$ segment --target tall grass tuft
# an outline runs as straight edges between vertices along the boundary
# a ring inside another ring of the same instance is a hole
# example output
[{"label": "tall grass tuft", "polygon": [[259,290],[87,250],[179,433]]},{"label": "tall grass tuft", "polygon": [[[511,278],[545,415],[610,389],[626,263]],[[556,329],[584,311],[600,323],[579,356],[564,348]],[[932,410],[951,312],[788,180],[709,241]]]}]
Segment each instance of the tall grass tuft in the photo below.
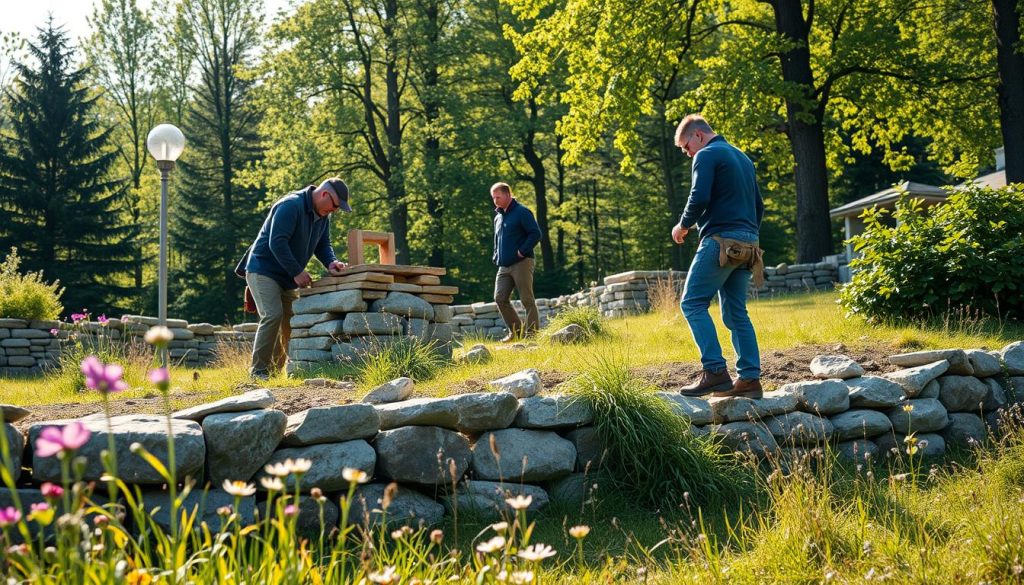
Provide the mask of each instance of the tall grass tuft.
[{"label": "tall grass tuft", "polygon": [[583,328],[587,339],[603,334],[606,332],[603,326],[601,314],[597,308],[593,306],[579,306],[567,308],[556,314],[551,320],[544,330],[545,334],[551,334],[571,324],[576,324]]},{"label": "tall grass tuft", "polygon": [[670,272],[668,278],[660,278],[648,286],[648,299],[653,312],[673,315],[680,313],[679,304],[682,291],[685,280],[685,273],[680,273]]},{"label": "tall grass tuft", "polygon": [[602,464],[617,487],[652,505],[680,504],[689,499],[699,504],[727,502],[745,494],[752,488],[752,472],[732,455],[721,452],[712,441],[693,435],[688,422],[671,411],[667,403],[654,394],[655,386],[630,374],[623,360],[597,356],[581,370],[583,374],[569,382],[571,390],[589,403],[595,418],[594,424],[607,452]]},{"label": "tall grass tuft", "polygon": [[432,378],[448,363],[434,341],[425,341],[412,336],[377,345],[372,350],[362,354],[356,363],[357,377],[365,384],[374,386],[382,384],[400,377],[408,377],[418,382],[426,381]]}]

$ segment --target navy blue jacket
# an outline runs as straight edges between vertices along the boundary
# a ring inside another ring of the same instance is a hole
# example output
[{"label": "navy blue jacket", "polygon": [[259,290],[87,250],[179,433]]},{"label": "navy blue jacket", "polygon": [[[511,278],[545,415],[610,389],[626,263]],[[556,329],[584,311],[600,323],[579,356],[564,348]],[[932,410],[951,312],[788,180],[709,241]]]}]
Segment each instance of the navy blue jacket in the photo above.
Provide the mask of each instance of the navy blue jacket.
[{"label": "navy blue jacket", "polygon": [[298,289],[293,279],[303,271],[314,254],[325,267],[337,260],[330,241],[330,216],[322,217],[316,214],[312,201],[312,194],[315,188],[311,185],[305,189],[286,195],[274,203],[253,244],[236,269],[236,273],[252,272],[273,278],[285,289]]},{"label": "navy blue jacket", "polygon": [[754,167],[749,158],[741,151],[730,144],[722,136],[717,136],[695,154],[692,164],[691,190],[679,224],[687,229],[697,224],[700,239],[725,231],[744,231],[757,234],[764,214],[764,204],[756,181]]},{"label": "navy blue jacket", "polygon": [[492,258],[495,264],[501,267],[508,267],[523,259],[517,253],[521,253],[523,257],[533,257],[533,248],[541,238],[541,231],[531,211],[512,198],[507,210],[495,209],[496,214],[494,218],[494,252]]}]

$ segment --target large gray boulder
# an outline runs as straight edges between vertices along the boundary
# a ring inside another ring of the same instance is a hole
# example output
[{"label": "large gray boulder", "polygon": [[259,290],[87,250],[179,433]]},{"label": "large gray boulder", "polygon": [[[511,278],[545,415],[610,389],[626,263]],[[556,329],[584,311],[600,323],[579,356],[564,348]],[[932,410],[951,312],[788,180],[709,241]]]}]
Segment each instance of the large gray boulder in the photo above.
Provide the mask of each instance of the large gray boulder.
[{"label": "large gray boulder", "polygon": [[950,423],[939,432],[948,446],[954,446],[964,448],[971,448],[980,447],[984,442],[987,435],[985,422],[978,415],[966,412],[956,412],[949,415]]},{"label": "large gray boulder", "polygon": [[[914,457],[934,457],[943,455],[947,449],[944,438],[939,433],[917,433],[915,437],[918,449]],[[897,433],[887,433],[876,438],[875,441],[879,448],[880,454],[890,456],[898,455],[907,457],[909,446],[906,441],[906,435]]]},{"label": "large gray boulder", "polygon": [[520,428],[544,429],[571,428],[586,425],[592,422],[594,417],[589,405],[586,401],[578,397],[566,395],[556,395],[554,396],[535,396],[527,398],[521,400],[518,414],[514,420],[513,425]]},{"label": "large gray boulder", "polygon": [[413,527],[428,527],[442,523],[445,506],[409,487],[396,484],[385,506],[385,492],[389,489],[387,484],[365,484],[357,487],[352,499],[348,521],[352,524],[372,529],[383,523],[389,527],[396,527],[405,525]]},{"label": "large gray boulder", "polygon": [[876,376],[864,376],[843,381],[849,389],[850,408],[890,408],[896,406],[903,400],[904,390],[900,385],[888,379]]},{"label": "large gray boulder", "polygon": [[380,418],[380,428],[384,430],[413,425],[426,426],[437,426],[469,433],[505,428],[512,424],[519,409],[519,402],[514,395],[504,392],[494,393],[474,393],[458,395],[438,399],[430,398],[413,399],[394,403],[375,406]]},{"label": "large gray boulder", "polygon": [[989,390],[986,383],[972,376],[947,375],[938,378],[939,388],[939,399],[948,412],[980,412]]},{"label": "large gray boulder", "polygon": [[737,421],[757,420],[766,415],[767,413],[758,400],[744,397],[712,397],[707,400],[711,410],[712,420],[715,424]]},{"label": "large gray boulder", "polygon": [[375,409],[369,404],[354,403],[343,405],[316,407],[288,416],[282,444],[289,446],[300,446],[327,443],[334,443],[357,439],[369,439],[375,436],[379,427],[379,417]]},{"label": "large gray boulder", "polygon": [[974,371],[973,375],[977,377],[982,378],[999,375],[1002,371],[1002,366],[998,352],[991,352],[981,349],[969,349],[965,351]]},{"label": "large gray boulder", "polygon": [[877,458],[879,453],[879,448],[877,444],[870,440],[862,440],[845,441],[841,442],[836,445],[836,452],[839,457],[860,463]]},{"label": "large gray boulder", "polygon": [[[350,441],[280,449],[274,452],[265,465],[274,465],[289,460],[306,459],[312,463],[310,470],[302,476],[301,489],[307,490],[317,487],[326,492],[346,490],[349,483],[343,476],[343,469],[348,468],[364,471],[369,476],[373,475],[376,463],[376,452],[364,439]],[[260,479],[269,475],[262,468],[252,479],[260,489]],[[295,475],[289,475],[286,479],[286,484],[289,489],[295,489]]]},{"label": "large gray boulder", "polygon": [[833,415],[830,419],[834,428],[834,438],[838,441],[846,441],[872,438],[892,430],[892,423],[886,415],[879,411],[864,409],[856,409]]},{"label": "large gray boulder", "polygon": [[748,422],[731,422],[723,425],[710,425],[709,430],[721,439],[721,444],[730,450],[747,453],[761,457],[777,452],[779,448],[777,441],[763,424]]},{"label": "large gray boulder", "polygon": [[340,316],[333,313],[325,312],[316,314],[297,314],[291,317],[289,321],[290,326],[293,330],[309,328],[319,323],[341,319]]},{"label": "large gray boulder", "polygon": [[[143,484],[161,484],[166,481],[144,458],[131,452],[131,446],[137,442],[168,468],[168,418],[150,415],[124,415],[112,417],[110,421],[117,463],[117,477],[128,483]],[[171,429],[175,450],[175,477],[196,476],[202,471],[206,455],[205,442],[200,424],[190,420],[171,419]],[[100,480],[104,473],[100,455],[101,451],[108,449],[108,440],[111,435],[105,418],[79,420],[91,433],[89,440],[76,454],[87,459],[83,477],[87,481]],[[61,480],[61,465],[56,456],[48,457],[32,457],[33,480],[56,482]],[[29,444],[35,445],[41,431],[48,426],[62,427],[75,421],[69,420],[55,420],[33,424],[29,431]]]},{"label": "large gray boulder", "polygon": [[[195,515],[195,527],[198,531],[200,523],[205,522],[212,532],[218,532],[227,519],[218,514],[218,510],[229,505],[233,512],[239,514],[239,521],[242,527],[255,524],[255,496],[241,497],[238,502],[239,507],[235,508],[235,496],[218,489],[212,489],[207,491],[193,490],[186,497],[179,508],[178,517],[183,511],[189,515]],[[165,531],[170,531],[171,505],[169,492],[165,490],[147,490],[142,492],[141,508]]]},{"label": "large gray boulder", "polygon": [[949,367],[949,362],[943,359],[929,364],[913,367],[885,374],[884,377],[900,385],[903,389],[906,397],[911,398],[916,397],[924,388],[928,383],[947,371]]},{"label": "large gray boulder", "polygon": [[367,306],[362,297],[362,292],[358,290],[345,290],[302,297],[292,303],[293,313],[297,315],[304,314],[313,314],[329,312],[335,313],[365,312]]},{"label": "large gray boulder", "polygon": [[[304,495],[300,500],[296,520],[296,531],[301,538],[308,539],[312,542],[317,542],[322,535],[326,541],[332,532],[339,524],[340,510],[334,500],[325,497],[322,502],[318,502],[314,498]],[[322,507],[322,521],[321,518],[321,505]]]},{"label": "large gray boulder", "polygon": [[433,321],[435,311],[431,304],[415,295],[404,292],[393,291],[388,293],[385,298],[374,301],[370,307],[370,311],[389,313],[403,317]]},{"label": "large gray boulder", "polygon": [[346,314],[343,324],[343,333],[348,336],[385,335],[403,335],[403,321],[401,317],[390,313],[368,312],[354,312]]},{"label": "large gray boulder", "polygon": [[530,368],[490,382],[488,384],[491,389],[498,392],[507,392],[512,394],[518,398],[526,398],[538,394],[542,389],[542,383],[539,374],[536,369]]},{"label": "large gray boulder", "polygon": [[1016,341],[1005,346],[1001,351],[1001,357],[1007,370],[1008,376],[1024,376],[1024,341]]},{"label": "large gray boulder", "polygon": [[997,410],[1002,408],[1008,404],[1008,399],[1007,394],[1002,382],[999,378],[990,378],[984,378],[987,390],[982,407],[984,411],[988,412]]},{"label": "large gray boulder", "polygon": [[461,357],[459,361],[471,364],[481,364],[489,362],[492,358],[492,355],[485,345],[481,344],[476,344],[468,349]]},{"label": "large gray boulder", "polygon": [[207,458],[206,467],[208,480],[215,486],[220,486],[225,479],[246,481],[253,476],[276,449],[284,433],[287,417],[281,410],[254,410],[240,413],[220,413],[207,416],[201,424],[205,438]]},{"label": "large gray boulder", "polygon": [[0,420],[7,423],[12,423],[17,422],[25,418],[31,414],[29,410],[19,406],[7,404],[0,404]]},{"label": "large gray boulder", "polygon": [[974,371],[970,361],[965,351],[961,349],[945,349],[943,350],[932,350],[907,353],[890,356],[888,359],[892,364],[907,368],[927,365],[942,360],[948,361],[949,366],[945,373],[956,375],[973,375]]},{"label": "large gray boulder", "polygon": [[829,440],[834,432],[832,423],[826,418],[822,418],[812,414],[797,411],[772,417],[765,420],[765,426],[779,444],[783,444],[803,446],[820,444]]},{"label": "large gray boulder", "polygon": [[268,389],[257,389],[235,396],[228,397],[217,401],[177,411],[172,416],[177,419],[183,419],[201,422],[204,417],[211,414],[229,412],[239,412],[265,408],[273,405],[277,401]]},{"label": "large gray boulder", "polygon": [[546,488],[550,501],[577,509],[585,503],[589,495],[598,488],[591,475],[583,472],[574,473],[547,483]]},{"label": "large gray boulder", "polygon": [[441,501],[448,511],[457,508],[460,514],[468,513],[480,519],[491,521],[511,516],[515,513],[505,500],[519,496],[529,496],[532,500],[526,511],[531,512],[539,511],[549,503],[549,496],[543,488],[533,485],[475,480],[460,483],[454,494],[450,494]]},{"label": "large gray boulder", "polygon": [[411,378],[405,377],[400,377],[383,384],[375,388],[366,394],[360,401],[371,404],[381,404],[397,402],[407,399],[413,392],[415,387],[415,383]]},{"label": "large gray boulder", "polygon": [[[22,470],[22,456],[25,445],[25,441],[24,437],[20,431],[10,423],[3,423],[2,428],[6,441],[7,455],[10,459],[10,464],[7,468],[11,474],[14,481],[19,480]],[[0,451],[0,463],[6,460]]]},{"label": "large gray boulder", "polygon": [[931,398],[938,399],[940,394],[940,386],[937,378],[927,383],[924,388],[915,398]]},{"label": "large gray boulder", "polygon": [[[901,433],[926,433],[944,429],[948,422],[948,414],[945,408],[939,400],[927,398],[921,399],[910,399],[906,404],[889,409],[886,413],[892,424],[894,432]],[[906,407],[910,408],[909,412]]]},{"label": "large gray boulder", "polygon": [[763,393],[762,398],[757,400],[760,408],[767,415],[773,416],[797,410],[799,400],[792,394],[778,390]]},{"label": "large gray boulder", "polygon": [[671,410],[676,414],[689,420],[691,425],[701,426],[711,423],[713,419],[711,407],[708,401],[700,398],[683,396],[676,392],[666,392],[662,391],[655,394],[668,403]]},{"label": "large gray boulder", "polygon": [[576,471],[585,472],[592,472],[601,464],[606,456],[606,448],[595,427],[582,427],[568,432],[564,436],[576,448]]},{"label": "large gray boulder", "polygon": [[469,441],[465,436],[445,428],[420,426],[406,426],[380,432],[373,443],[377,454],[377,470],[384,476],[399,482],[437,486],[450,485],[460,480],[469,467],[471,456]]},{"label": "large gray boulder", "polygon": [[[555,432],[511,428],[484,433],[472,446],[473,455],[472,467],[478,479],[518,482],[534,482],[550,480],[567,475],[573,471],[576,461],[576,452],[572,443],[560,437]],[[497,459],[491,447],[492,440],[498,455]]]},{"label": "large gray boulder", "polygon": [[566,345],[578,343],[586,341],[587,337],[586,331],[582,326],[572,323],[551,334],[549,338],[552,343]]},{"label": "large gray boulder", "polygon": [[781,387],[780,391],[791,394],[796,397],[798,409],[808,412],[821,415],[829,415],[844,411],[850,407],[849,390],[842,380],[822,380],[816,381],[799,382],[787,384]]},{"label": "large gray boulder", "polygon": [[810,371],[816,378],[823,379],[843,379],[854,378],[858,376],[862,376],[865,372],[862,366],[850,358],[844,355],[818,355],[810,362]]}]

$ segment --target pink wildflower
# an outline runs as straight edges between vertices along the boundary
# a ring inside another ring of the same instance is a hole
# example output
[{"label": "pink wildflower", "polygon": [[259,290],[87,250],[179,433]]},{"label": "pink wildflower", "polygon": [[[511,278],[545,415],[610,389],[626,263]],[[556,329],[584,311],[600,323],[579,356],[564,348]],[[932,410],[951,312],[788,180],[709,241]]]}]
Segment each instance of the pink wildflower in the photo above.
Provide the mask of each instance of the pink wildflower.
[{"label": "pink wildflower", "polygon": [[35,455],[39,457],[47,457],[52,456],[62,451],[74,451],[86,444],[92,434],[81,422],[75,421],[63,427],[50,426],[43,428],[35,443],[36,447]]},{"label": "pink wildflower", "polygon": [[4,528],[16,524],[21,518],[21,512],[13,507],[8,507],[4,508],[0,508],[0,528]]},{"label": "pink wildflower", "polygon": [[89,356],[82,361],[81,370],[84,374],[87,387],[102,393],[110,393],[123,391],[129,386],[122,379],[124,369],[119,364],[104,364],[95,356]]}]

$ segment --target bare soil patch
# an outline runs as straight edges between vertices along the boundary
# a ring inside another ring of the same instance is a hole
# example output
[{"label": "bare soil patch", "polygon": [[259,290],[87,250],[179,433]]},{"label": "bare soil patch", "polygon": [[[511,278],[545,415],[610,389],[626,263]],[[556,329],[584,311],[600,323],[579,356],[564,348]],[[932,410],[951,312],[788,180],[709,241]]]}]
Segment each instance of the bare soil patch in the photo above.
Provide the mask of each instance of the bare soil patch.
[{"label": "bare soil patch", "polygon": [[[900,351],[895,347],[881,344],[852,348],[841,345],[803,345],[787,349],[762,352],[762,379],[767,389],[773,389],[787,383],[811,379],[809,363],[817,354],[844,354],[859,362],[869,374],[876,375],[899,369],[887,362],[886,357]],[[316,380],[297,387],[285,388],[270,388],[277,399],[276,408],[290,415],[314,407],[350,403],[358,400],[361,396],[353,382],[331,382],[329,386]],[[634,373],[666,391],[673,391],[691,381],[700,369],[699,362],[672,362],[655,366],[646,366],[634,369]],[[36,422],[58,419],[77,418],[102,412],[102,403],[63,403],[31,407],[32,414],[15,425],[24,430]],[[154,394],[143,398],[110,401],[111,414],[116,415],[139,413],[160,414],[166,412],[162,396]],[[545,389],[551,391],[574,376],[575,372],[553,371],[541,371],[540,375]],[[489,379],[473,378],[448,388],[450,394],[487,391]],[[214,393],[178,392],[171,394],[172,403],[181,404],[184,400],[193,405],[202,402],[205,396],[213,397]],[[258,388],[256,384],[241,384],[236,389],[238,393]]]}]

